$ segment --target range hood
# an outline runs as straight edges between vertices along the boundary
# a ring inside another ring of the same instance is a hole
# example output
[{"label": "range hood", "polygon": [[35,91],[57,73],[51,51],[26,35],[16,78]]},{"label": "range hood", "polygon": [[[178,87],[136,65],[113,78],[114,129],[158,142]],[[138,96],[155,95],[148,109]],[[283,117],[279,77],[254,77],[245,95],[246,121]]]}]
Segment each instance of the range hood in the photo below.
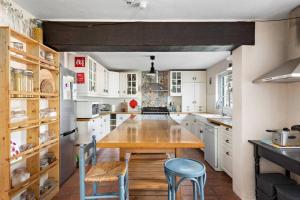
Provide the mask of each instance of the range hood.
[{"label": "range hood", "polygon": [[159,83],[158,74],[158,72],[155,72],[154,77],[151,77],[151,81],[152,80],[149,84],[148,82],[148,87],[149,91],[154,92],[168,92],[167,86],[166,88],[164,85],[163,85]]},{"label": "range hood", "polygon": [[273,82],[285,83],[294,82],[299,82],[300,80],[300,58],[295,58],[297,59],[293,59],[289,60],[273,70],[261,76],[253,81],[253,83]]}]

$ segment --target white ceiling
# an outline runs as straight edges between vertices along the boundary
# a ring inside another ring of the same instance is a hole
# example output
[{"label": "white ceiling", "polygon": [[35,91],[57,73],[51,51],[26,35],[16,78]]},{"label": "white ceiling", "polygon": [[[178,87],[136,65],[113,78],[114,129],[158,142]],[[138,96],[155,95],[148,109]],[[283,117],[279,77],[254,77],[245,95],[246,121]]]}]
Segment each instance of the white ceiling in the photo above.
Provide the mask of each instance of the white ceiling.
[{"label": "white ceiling", "polygon": [[38,18],[52,20],[84,20],[107,21],[198,21],[217,20],[221,21],[228,20],[270,19],[286,17],[289,11],[300,4],[300,0],[145,0],[149,3],[147,9],[133,8],[128,6],[125,2],[125,0],[43,0],[14,0],[19,4]]},{"label": "white ceiling", "polygon": [[230,52],[95,52],[91,53],[81,53],[84,54],[88,54],[100,63],[106,67],[113,70],[138,70],[145,71],[150,69],[150,55],[155,55],[155,66],[156,70],[184,69],[206,69],[216,63],[226,58],[230,55]]}]

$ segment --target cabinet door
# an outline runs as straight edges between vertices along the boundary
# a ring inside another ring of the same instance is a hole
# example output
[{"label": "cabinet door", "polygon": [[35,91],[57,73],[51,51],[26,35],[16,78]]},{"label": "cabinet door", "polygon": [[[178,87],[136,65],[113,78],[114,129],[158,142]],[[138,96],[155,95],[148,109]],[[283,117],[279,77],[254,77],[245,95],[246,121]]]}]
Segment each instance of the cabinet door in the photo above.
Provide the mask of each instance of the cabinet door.
[{"label": "cabinet door", "polygon": [[138,91],[138,74],[136,73],[127,73],[127,96],[136,96]]},{"label": "cabinet door", "polygon": [[197,112],[205,112],[206,110],[206,83],[195,83],[194,86],[194,111]]},{"label": "cabinet door", "polygon": [[195,81],[195,72],[193,71],[182,71],[182,82],[185,83],[191,83]]},{"label": "cabinet door", "polygon": [[170,74],[170,96],[181,96],[182,94],[182,72],[178,71],[171,71]]},{"label": "cabinet door", "polygon": [[185,112],[193,112],[194,110],[194,83],[182,83],[182,111]]},{"label": "cabinet door", "polygon": [[126,97],[127,95],[126,96],[127,92],[126,94],[127,88],[127,74],[125,73],[120,73],[119,77],[120,76],[119,80],[120,96],[122,97]]},{"label": "cabinet door", "polygon": [[202,83],[206,83],[206,71],[194,71],[194,81],[197,82]]}]

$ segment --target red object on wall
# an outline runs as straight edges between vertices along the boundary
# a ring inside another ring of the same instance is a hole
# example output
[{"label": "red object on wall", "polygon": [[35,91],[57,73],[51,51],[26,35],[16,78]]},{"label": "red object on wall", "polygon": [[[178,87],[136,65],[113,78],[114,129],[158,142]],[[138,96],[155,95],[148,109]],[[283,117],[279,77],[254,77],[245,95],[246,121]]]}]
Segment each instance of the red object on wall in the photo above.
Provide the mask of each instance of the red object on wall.
[{"label": "red object on wall", "polygon": [[85,57],[75,57],[75,62],[74,60],[75,64],[75,67],[85,67]]},{"label": "red object on wall", "polygon": [[85,74],[83,73],[76,73],[77,83],[80,84],[84,84],[85,82]]},{"label": "red object on wall", "polygon": [[138,103],[137,101],[133,99],[133,101],[132,99],[129,103],[130,107],[134,109],[135,108],[137,108],[135,107],[139,104]]}]

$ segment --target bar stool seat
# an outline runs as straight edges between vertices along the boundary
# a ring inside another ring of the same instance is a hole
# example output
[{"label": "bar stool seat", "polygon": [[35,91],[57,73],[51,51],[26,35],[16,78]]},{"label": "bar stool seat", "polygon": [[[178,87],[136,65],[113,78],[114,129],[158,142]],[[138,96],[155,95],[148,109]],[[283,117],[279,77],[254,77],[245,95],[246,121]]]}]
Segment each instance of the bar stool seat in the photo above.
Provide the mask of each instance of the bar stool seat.
[{"label": "bar stool seat", "polygon": [[[198,161],[190,159],[182,158],[174,158],[166,161],[164,165],[165,174],[167,178],[168,184],[168,199],[171,200],[175,200],[176,198],[176,193],[181,183],[185,180],[190,180],[193,184],[193,188],[194,200],[197,200],[199,194],[201,200],[204,200],[204,188],[206,180],[206,169],[204,164]],[[180,177],[180,178],[177,184],[176,182],[176,177]]]},{"label": "bar stool seat", "polygon": [[85,182],[100,182],[113,181],[117,181],[119,176],[125,176],[125,175],[127,171],[126,164],[123,162],[115,161],[111,161],[113,162],[104,162],[98,163],[90,168],[87,173],[85,178]]}]

